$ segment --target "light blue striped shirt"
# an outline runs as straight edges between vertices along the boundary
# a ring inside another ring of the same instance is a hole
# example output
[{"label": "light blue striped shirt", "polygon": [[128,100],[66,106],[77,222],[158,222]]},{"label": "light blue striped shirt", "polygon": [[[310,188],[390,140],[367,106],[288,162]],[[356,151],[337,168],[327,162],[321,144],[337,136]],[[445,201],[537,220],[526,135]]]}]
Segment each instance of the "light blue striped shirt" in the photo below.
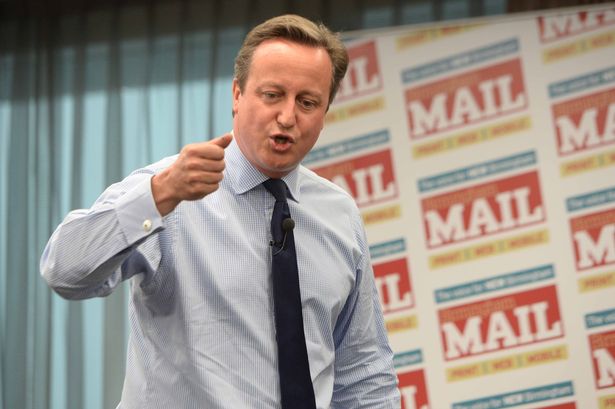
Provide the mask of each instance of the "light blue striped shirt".
[{"label": "light blue striped shirt", "polygon": [[[132,277],[130,292],[130,333],[124,386],[119,409],[280,408],[271,284],[270,223],[274,200],[261,184],[267,178],[252,167],[233,141],[226,151],[226,167],[220,189],[200,200],[181,202],[174,211],[162,218],[158,213],[151,192],[151,176],[173,163],[174,156],[134,172],[122,181],[109,187],[90,209],[71,211],[50,239],[41,259],[41,272],[51,287],[65,298],[78,299],[108,295],[123,281]],[[399,408],[400,404],[391,352],[385,331],[360,214],[350,196],[333,184],[301,166],[284,178],[292,195],[288,203],[293,217],[307,349],[318,408]]]}]

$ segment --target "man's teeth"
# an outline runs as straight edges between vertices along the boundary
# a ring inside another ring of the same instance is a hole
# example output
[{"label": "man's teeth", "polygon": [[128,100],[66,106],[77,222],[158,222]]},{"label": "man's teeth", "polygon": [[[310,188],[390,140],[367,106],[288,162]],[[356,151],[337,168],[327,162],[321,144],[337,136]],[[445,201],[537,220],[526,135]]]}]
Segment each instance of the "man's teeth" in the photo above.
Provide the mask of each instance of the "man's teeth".
[{"label": "man's teeth", "polygon": [[284,143],[288,141],[288,138],[280,136],[276,136],[275,139],[276,143]]}]

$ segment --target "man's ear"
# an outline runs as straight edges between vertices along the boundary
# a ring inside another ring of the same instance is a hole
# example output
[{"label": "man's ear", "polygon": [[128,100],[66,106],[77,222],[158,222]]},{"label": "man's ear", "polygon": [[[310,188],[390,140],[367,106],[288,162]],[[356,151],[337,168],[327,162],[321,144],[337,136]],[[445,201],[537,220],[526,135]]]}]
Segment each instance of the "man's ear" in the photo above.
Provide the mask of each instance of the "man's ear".
[{"label": "man's ear", "polygon": [[237,112],[239,103],[239,99],[241,95],[241,92],[239,84],[237,78],[235,78],[234,77],[232,86],[233,102],[233,107],[232,109],[233,113],[233,117]]}]

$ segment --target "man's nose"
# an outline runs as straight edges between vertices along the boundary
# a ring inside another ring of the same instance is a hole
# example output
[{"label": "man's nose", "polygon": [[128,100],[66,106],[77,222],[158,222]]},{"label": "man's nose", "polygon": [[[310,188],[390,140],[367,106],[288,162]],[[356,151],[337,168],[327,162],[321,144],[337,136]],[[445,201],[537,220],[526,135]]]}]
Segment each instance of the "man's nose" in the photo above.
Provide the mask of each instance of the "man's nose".
[{"label": "man's nose", "polygon": [[294,100],[289,99],[280,105],[280,110],[277,116],[277,122],[281,128],[287,129],[293,127],[296,123],[296,106]]}]

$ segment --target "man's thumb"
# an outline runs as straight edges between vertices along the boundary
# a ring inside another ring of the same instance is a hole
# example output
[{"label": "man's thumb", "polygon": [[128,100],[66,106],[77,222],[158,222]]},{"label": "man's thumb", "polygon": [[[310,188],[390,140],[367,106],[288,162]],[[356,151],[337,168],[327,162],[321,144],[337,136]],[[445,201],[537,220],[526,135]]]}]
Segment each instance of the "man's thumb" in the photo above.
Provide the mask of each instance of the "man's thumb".
[{"label": "man's thumb", "polygon": [[233,138],[231,134],[227,133],[228,134],[223,135],[212,140],[209,142],[215,144],[223,148],[225,148],[229,145]]}]

